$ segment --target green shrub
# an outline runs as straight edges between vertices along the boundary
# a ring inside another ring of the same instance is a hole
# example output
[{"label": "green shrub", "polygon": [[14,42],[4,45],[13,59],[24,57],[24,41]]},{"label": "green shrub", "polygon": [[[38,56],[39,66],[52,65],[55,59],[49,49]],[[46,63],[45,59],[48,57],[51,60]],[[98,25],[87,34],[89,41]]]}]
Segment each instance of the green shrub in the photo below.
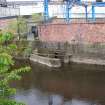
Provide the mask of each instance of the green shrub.
[{"label": "green shrub", "polygon": [[11,69],[12,66],[14,66],[15,62],[13,59],[13,55],[12,54],[16,52],[16,47],[17,49],[16,45],[9,43],[7,42],[12,41],[13,35],[10,33],[3,33],[5,34],[0,34],[0,105],[23,105],[25,104],[18,103],[15,101],[9,99],[9,96],[13,95],[17,92],[16,91],[15,89],[10,87],[9,84],[10,81],[13,80],[19,80],[21,79],[21,75],[19,74],[26,72],[28,72],[30,69],[30,67],[24,67],[17,69]]}]

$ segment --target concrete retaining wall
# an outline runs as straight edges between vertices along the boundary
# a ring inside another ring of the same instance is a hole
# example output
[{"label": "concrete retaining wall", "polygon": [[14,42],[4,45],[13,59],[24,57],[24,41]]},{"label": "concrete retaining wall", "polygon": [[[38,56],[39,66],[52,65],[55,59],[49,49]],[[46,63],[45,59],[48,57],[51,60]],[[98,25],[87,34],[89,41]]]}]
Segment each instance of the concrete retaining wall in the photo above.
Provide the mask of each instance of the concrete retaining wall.
[{"label": "concrete retaining wall", "polygon": [[62,43],[51,42],[47,43],[48,42],[40,42],[38,46],[38,43],[36,47],[38,47],[39,51],[38,49],[39,53],[53,53],[55,51],[56,53],[56,50],[62,51],[63,53],[63,51],[68,54],[70,54],[74,56],[83,58],[83,57],[95,59],[95,58],[104,59],[105,59],[105,43],[97,43],[91,44],[77,43],[64,43],[60,42]]}]

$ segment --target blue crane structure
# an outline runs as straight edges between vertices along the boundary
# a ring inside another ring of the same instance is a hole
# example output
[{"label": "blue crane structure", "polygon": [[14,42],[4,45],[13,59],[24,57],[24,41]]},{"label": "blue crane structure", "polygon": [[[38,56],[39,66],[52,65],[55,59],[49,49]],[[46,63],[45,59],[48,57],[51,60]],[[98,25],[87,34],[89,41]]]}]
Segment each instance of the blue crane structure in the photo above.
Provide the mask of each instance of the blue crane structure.
[{"label": "blue crane structure", "polygon": [[[65,17],[67,18],[65,18],[67,22],[69,22],[71,17],[70,11],[71,9],[74,5],[83,6],[85,7],[85,16],[87,21],[89,19],[88,15],[88,11],[87,10],[88,6],[91,6],[91,11],[92,11],[91,15],[93,22],[96,18],[95,13],[95,7],[105,7],[105,2],[90,2],[86,1],[82,2],[81,0],[65,0],[65,2],[64,2],[66,6],[66,12]],[[50,1],[48,0],[44,0],[44,17],[45,21],[49,19],[49,5]],[[56,3],[55,0],[54,2]]]}]

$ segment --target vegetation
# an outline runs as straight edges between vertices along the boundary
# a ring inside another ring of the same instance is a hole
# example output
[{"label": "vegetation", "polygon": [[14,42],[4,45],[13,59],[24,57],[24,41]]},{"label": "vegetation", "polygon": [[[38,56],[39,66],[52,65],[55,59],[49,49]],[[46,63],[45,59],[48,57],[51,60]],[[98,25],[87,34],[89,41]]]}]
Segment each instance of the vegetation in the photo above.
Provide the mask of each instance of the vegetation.
[{"label": "vegetation", "polygon": [[32,15],[32,21],[37,22],[39,22],[44,20],[42,13],[35,13],[33,14]]},{"label": "vegetation", "polygon": [[26,19],[22,17],[18,17],[17,19],[12,20],[9,24],[7,28],[7,33],[8,31],[14,33],[14,34],[18,33],[19,34],[15,35],[16,38],[19,37],[19,39],[25,38],[26,37],[27,29],[27,24]]},{"label": "vegetation", "polygon": [[[22,17],[18,17],[18,18],[11,21],[6,29],[7,31],[8,33],[8,31],[13,33],[17,35],[15,35],[16,39],[18,36],[18,38],[24,40],[22,39],[26,39],[27,35],[26,37],[28,30],[28,28],[31,28],[27,26],[27,22],[28,20],[26,18]],[[43,18],[42,13],[33,13],[35,14],[31,14],[33,15],[28,19],[34,22],[35,24],[36,22],[36,26],[40,21],[43,21]]]},{"label": "vegetation", "polygon": [[31,48],[33,47],[32,42],[26,41],[25,41],[21,40],[23,41],[18,41],[17,44],[17,49],[18,49],[17,53],[17,57],[21,57],[28,58],[32,52],[33,49]]},{"label": "vegetation", "polygon": [[28,22],[32,22],[35,24],[33,25],[38,25],[40,22],[44,20],[43,15],[42,13],[34,13],[34,15],[33,13],[31,17],[28,17],[28,19],[24,17],[20,16],[15,19],[12,19],[12,21],[10,21],[8,25],[5,29],[5,30],[3,31],[8,32],[14,33],[16,39],[22,40],[26,40],[27,39],[27,35],[29,31],[28,31],[29,29],[31,33],[31,28],[32,27],[28,26]]},{"label": "vegetation", "polygon": [[24,67],[17,69],[12,69],[12,65],[13,67],[15,63],[13,59],[13,54],[15,54],[17,47],[16,45],[12,44],[11,43],[13,39],[13,34],[9,33],[0,33],[0,105],[24,105],[24,104],[16,102],[15,100],[11,100],[9,97],[12,95],[13,95],[16,93],[16,89],[10,87],[9,82],[12,80],[19,80],[21,79],[21,75],[19,74],[26,72],[28,72],[30,69],[30,67]]}]

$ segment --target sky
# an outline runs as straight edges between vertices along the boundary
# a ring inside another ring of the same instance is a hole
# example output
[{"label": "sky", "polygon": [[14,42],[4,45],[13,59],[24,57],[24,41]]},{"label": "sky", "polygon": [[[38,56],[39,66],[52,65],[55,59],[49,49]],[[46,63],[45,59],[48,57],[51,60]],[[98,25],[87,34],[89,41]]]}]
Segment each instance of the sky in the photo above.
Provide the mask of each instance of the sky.
[{"label": "sky", "polygon": [[9,1],[35,1],[33,0],[6,0]]}]

